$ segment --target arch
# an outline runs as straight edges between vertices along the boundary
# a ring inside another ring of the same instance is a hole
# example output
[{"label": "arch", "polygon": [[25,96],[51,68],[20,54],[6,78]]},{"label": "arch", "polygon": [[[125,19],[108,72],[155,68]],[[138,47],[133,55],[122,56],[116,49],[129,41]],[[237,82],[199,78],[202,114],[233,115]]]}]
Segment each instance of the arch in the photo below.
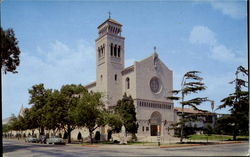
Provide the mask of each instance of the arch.
[{"label": "arch", "polygon": [[96,142],[100,141],[100,139],[101,135],[99,131],[96,131],[95,136],[95,140]]},{"label": "arch", "polygon": [[108,129],[110,130],[106,131],[108,132],[107,138],[109,142],[112,137],[112,130]]},{"label": "arch", "polygon": [[117,45],[115,43],[114,50],[114,55],[116,58],[117,54]]},{"label": "arch", "polygon": [[102,83],[103,80],[103,75],[100,75],[100,79]]},{"label": "arch", "polygon": [[113,56],[113,43],[111,43],[110,50],[111,56]]},{"label": "arch", "polygon": [[100,48],[99,46],[98,48],[98,57],[100,58],[101,57]]},{"label": "arch", "polygon": [[114,77],[115,81],[117,81],[117,74],[115,74]]},{"label": "arch", "polygon": [[129,89],[130,89],[130,80],[128,76],[126,79],[126,88]]},{"label": "arch", "polygon": [[100,57],[102,54],[102,46],[100,46]]},{"label": "arch", "polygon": [[119,44],[118,49],[118,57],[120,57],[120,52],[121,46]]},{"label": "arch", "polygon": [[80,131],[77,136],[78,141],[82,140],[82,135]]},{"label": "arch", "polygon": [[105,56],[105,44],[103,44],[103,56]]},{"label": "arch", "polygon": [[151,136],[157,136],[158,132],[157,131],[158,127],[157,129],[158,125],[160,127],[159,134],[161,134],[161,124],[162,118],[161,114],[157,111],[156,111],[152,113],[150,117],[150,124],[151,132]]},{"label": "arch", "polygon": [[150,123],[153,124],[157,124],[155,125],[161,124],[161,120],[162,118],[161,114],[157,111],[156,111],[152,113],[150,119]]}]

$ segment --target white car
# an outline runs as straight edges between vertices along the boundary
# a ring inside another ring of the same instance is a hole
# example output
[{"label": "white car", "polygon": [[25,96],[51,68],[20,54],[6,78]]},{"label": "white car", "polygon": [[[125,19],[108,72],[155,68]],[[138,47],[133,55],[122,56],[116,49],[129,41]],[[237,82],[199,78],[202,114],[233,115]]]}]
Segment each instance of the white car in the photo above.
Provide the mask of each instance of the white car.
[{"label": "white car", "polygon": [[65,142],[62,138],[58,137],[51,137],[52,138],[48,138],[46,141],[47,144],[61,144],[65,145]]},{"label": "white car", "polygon": [[28,143],[30,142],[33,143],[37,143],[38,141],[38,139],[34,137],[30,137],[32,136],[28,137],[25,139],[25,142],[29,142]]}]

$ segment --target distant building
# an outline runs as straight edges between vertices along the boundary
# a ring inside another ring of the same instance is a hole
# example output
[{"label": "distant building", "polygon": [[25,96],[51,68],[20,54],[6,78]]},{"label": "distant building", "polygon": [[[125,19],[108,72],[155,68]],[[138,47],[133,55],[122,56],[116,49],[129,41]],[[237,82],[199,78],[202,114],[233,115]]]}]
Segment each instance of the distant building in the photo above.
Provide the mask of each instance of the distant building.
[{"label": "distant building", "polygon": [[[217,114],[209,112],[203,112],[195,110],[191,108],[184,108],[183,112],[187,114],[197,114],[201,115],[199,117],[199,121],[192,122],[185,125],[190,125],[194,127],[195,125],[198,128],[204,128],[208,125],[210,125],[213,129],[215,126],[215,122],[217,118]],[[181,117],[182,112],[182,108],[175,107],[177,108],[174,109],[175,112],[174,116],[175,114],[174,120],[175,118],[175,122],[179,122]]]},{"label": "distant building", "polygon": [[8,117],[2,120],[2,125],[5,124],[7,124],[11,119],[11,117]]}]

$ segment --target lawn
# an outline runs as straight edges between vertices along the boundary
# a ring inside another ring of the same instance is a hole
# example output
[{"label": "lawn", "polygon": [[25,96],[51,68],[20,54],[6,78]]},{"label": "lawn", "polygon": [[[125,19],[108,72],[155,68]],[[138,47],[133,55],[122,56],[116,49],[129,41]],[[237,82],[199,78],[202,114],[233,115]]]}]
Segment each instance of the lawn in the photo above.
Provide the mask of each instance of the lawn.
[{"label": "lawn", "polygon": [[[213,134],[209,136],[201,134],[202,135],[191,135],[189,139],[192,140],[207,140],[208,137],[208,140],[232,140],[233,138],[233,136],[229,135],[217,135]],[[237,139],[249,139],[249,136],[237,136]]]}]

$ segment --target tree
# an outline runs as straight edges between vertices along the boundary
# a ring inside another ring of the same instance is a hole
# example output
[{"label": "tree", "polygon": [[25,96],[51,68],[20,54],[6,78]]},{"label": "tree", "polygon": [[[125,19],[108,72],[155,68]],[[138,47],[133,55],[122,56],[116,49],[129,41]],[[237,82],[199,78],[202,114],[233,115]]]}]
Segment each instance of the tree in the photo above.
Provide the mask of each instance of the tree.
[{"label": "tree", "polygon": [[115,108],[115,112],[121,116],[121,121],[122,119],[123,124],[125,127],[127,132],[132,133],[132,139],[137,140],[136,138],[136,134],[137,132],[138,126],[136,122],[136,114],[133,100],[131,96],[128,97],[125,92],[125,95],[124,93],[123,98],[120,100],[118,100],[117,105]]},{"label": "tree", "polygon": [[33,135],[36,128],[39,128],[39,124],[37,120],[35,119],[39,119],[36,117],[38,116],[36,112],[36,109],[33,107],[29,108],[31,109],[26,109],[24,112],[24,124],[26,129],[28,129],[32,130],[32,135]]},{"label": "tree", "polygon": [[180,142],[182,143],[184,135],[184,133],[183,131],[187,124],[193,121],[197,121],[200,116],[197,114],[188,114],[184,113],[184,106],[188,106],[193,108],[195,110],[202,111],[204,110],[198,109],[198,105],[207,100],[207,98],[205,98],[197,97],[189,100],[185,100],[185,96],[186,96],[192,93],[199,93],[197,92],[207,89],[201,81],[204,79],[198,75],[201,72],[197,71],[190,71],[186,73],[185,73],[183,77],[180,90],[173,90],[172,93],[176,95],[180,93],[181,96],[177,97],[178,96],[173,96],[167,97],[168,99],[173,100],[179,100],[182,107],[182,111],[180,121],[175,125],[172,126],[175,127],[179,127],[180,125]]},{"label": "tree", "polygon": [[13,113],[9,122],[10,130],[14,130],[14,131],[18,132],[16,135],[18,138],[19,139],[20,130],[22,129],[22,124],[20,118],[20,116],[16,117]]},{"label": "tree", "polygon": [[222,117],[218,118],[215,125],[215,129],[214,129],[217,134],[232,135],[233,135],[233,131],[234,129],[232,125],[231,126],[232,119],[231,115],[223,115]]},{"label": "tree", "polygon": [[122,124],[123,126],[122,118],[119,114],[115,113],[109,113],[111,114],[107,114],[106,119],[107,117],[107,123],[110,128],[111,126],[111,130],[109,131],[113,132],[118,133],[121,131]]},{"label": "tree", "polygon": [[63,100],[64,102],[61,107],[62,108],[58,108],[58,113],[61,115],[58,115],[58,116],[60,120],[60,125],[64,130],[67,134],[68,139],[68,143],[71,143],[71,132],[75,129],[77,125],[74,119],[73,113],[79,101],[81,95],[83,95],[88,91],[81,85],[76,85],[72,84],[70,85],[64,85],[60,90],[60,96]]},{"label": "tree", "polygon": [[85,92],[81,95],[81,97],[76,107],[73,111],[72,114],[77,125],[77,126],[84,127],[88,128],[91,145],[93,142],[93,133],[98,127],[106,125],[105,124],[105,114],[103,108],[104,105],[103,104],[101,100],[101,93]]},{"label": "tree", "polygon": [[59,90],[54,90],[48,97],[48,99],[46,105],[45,104],[44,109],[46,112],[45,121],[44,126],[45,124],[46,129],[51,130],[53,130],[54,135],[56,132],[57,131],[63,128],[61,124],[61,118],[62,118],[64,114],[62,113],[63,111],[64,106],[66,102],[65,98],[62,95]]},{"label": "tree", "polygon": [[223,119],[223,120],[227,122],[228,123],[224,123],[224,125],[231,125],[233,128],[233,139],[236,140],[236,136],[240,135],[241,134],[248,135],[249,131],[249,97],[248,92],[243,89],[248,87],[248,83],[245,79],[244,77],[248,77],[248,72],[244,67],[240,66],[239,66],[236,71],[235,76],[235,80],[229,83],[231,84],[235,84],[235,89],[234,93],[229,94],[229,96],[221,100],[222,104],[216,109],[221,109],[226,107],[230,107],[229,112],[230,110],[231,114]]},{"label": "tree", "polygon": [[211,125],[206,125],[204,129],[203,128],[203,133],[207,135],[207,143],[208,141],[208,137],[212,135],[214,132],[214,131]]},{"label": "tree", "polygon": [[14,29],[8,29],[5,31],[4,31],[1,26],[0,30],[1,34],[1,41],[0,46],[1,44],[1,72],[2,70],[5,74],[8,72],[17,73],[16,69],[18,65],[19,67],[20,62],[19,58],[20,52],[18,45],[18,42],[16,38],[15,39],[15,34],[13,30]]},{"label": "tree", "polygon": [[8,123],[10,127],[10,129],[15,131],[19,131],[20,129],[18,122],[18,118],[13,114],[12,114],[9,122]]},{"label": "tree", "polygon": [[10,126],[7,122],[7,124],[3,124],[2,127],[2,132],[5,133],[6,133],[10,131]]},{"label": "tree", "polygon": [[30,98],[29,103],[33,105],[31,111],[31,115],[33,119],[31,120],[36,121],[37,125],[39,128],[39,133],[42,135],[44,135],[44,130],[46,118],[46,111],[44,108],[48,100],[49,95],[51,95],[52,90],[50,89],[45,89],[43,84],[39,84],[37,85],[33,85],[31,89],[29,89]]}]

